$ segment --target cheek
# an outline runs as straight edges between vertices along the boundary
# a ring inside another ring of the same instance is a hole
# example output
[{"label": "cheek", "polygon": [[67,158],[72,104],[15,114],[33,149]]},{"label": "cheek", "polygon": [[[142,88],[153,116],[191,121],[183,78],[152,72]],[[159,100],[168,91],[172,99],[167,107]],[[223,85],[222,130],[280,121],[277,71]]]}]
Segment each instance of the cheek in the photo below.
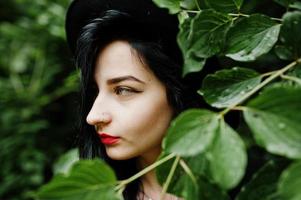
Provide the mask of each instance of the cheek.
[{"label": "cheek", "polygon": [[140,102],[135,104],[135,108],[133,108],[129,118],[127,118],[132,120],[128,121],[127,125],[132,129],[135,136],[142,137],[154,136],[162,138],[165,133],[166,129],[167,129],[172,117],[172,110],[164,96],[159,98],[158,96],[150,98],[151,97],[141,99]]}]

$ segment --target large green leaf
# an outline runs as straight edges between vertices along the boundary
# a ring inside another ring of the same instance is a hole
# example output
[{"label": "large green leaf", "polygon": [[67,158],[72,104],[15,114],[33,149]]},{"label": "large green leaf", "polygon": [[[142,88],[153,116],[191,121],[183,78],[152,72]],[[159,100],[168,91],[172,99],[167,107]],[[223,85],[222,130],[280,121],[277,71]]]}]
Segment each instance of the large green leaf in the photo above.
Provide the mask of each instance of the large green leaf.
[{"label": "large green leaf", "polygon": [[301,34],[300,36],[301,28],[301,13],[300,11],[296,11],[294,12],[290,12],[286,13],[283,17],[283,25],[282,25],[279,37],[280,39],[280,43],[275,50],[279,58],[286,60],[295,60],[301,57]]},{"label": "large green leaf", "polygon": [[53,178],[51,182],[41,187],[37,194],[40,200],[93,200],[97,199],[110,200],[116,200],[120,199],[114,193],[114,187],[116,183],[116,178],[114,173],[112,169],[107,166],[103,161],[99,160],[83,160],[76,162],[68,175],[58,175]]},{"label": "large green leaf", "polygon": [[243,4],[243,0],[205,0],[205,3],[211,8],[215,9],[216,11],[229,13],[230,12],[236,11],[237,12],[239,11],[242,4]]},{"label": "large green leaf", "polygon": [[280,25],[268,17],[260,14],[255,14],[241,20],[230,29],[227,34],[227,44],[228,46],[226,52],[226,56],[238,61],[252,61],[264,54],[270,51],[271,48],[273,47],[277,40],[280,29]]},{"label": "large green leaf", "polygon": [[177,37],[177,41],[182,52],[184,59],[183,73],[182,71],[183,76],[191,72],[195,72],[200,71],[203,67],[205,63],[206,59],[197,57],[193,51],[189,51],[190,44],[192,31],[191,28],[191,24],[192,18],[187,16],[188,15],[181,13],[183,14],[179,16],[185,15],[181,21],[180,26],[180,30]]},{"label": "large green leaf", "polygon": [[65,174],[69,172],[70,169],[75,162],[79,160],[79,158],[78,149],[76,148],[70,150],[61,156],[59,158],[55,163],[53,167],[53,170],[55,175],[61,173]]},{"label": "large green leaf", "polygon": [[221,108],[228,107],[241,101],[245,94],[253,88],[260,83],[261,79],[260,74],[253,70],[245,68],[235,67],[231,69],[227,69],[218,71],[214,74],[207,75],[203,81],[201,93],[202,93],[207,103],[214,107]]},{"label": "large green leaf", "polygon": [[181,12],[180,3],[181,5],[181,0],[152,0],[157,6],[162,8],[166,8],[168,9],[170,14],[174,14],[179,12],[180,10]]},{"label": "large green leaf", "polygon": [[237,196],[236,200],[271,200],[276,197],[278,196],[277,192],[277,186],[278,180],[282,171],[285,166],[282,163],[278,162],[270,161],[264,165],[259,171],[254,174],[250,182],[245,185]]},{"label": "large green leaf", "polygon": [[209,162],[209,167],[210,175],[213,181],[218,184],[221,188],[228,189],[232,188],[238,184],[242,178],[244,174],[247,162],[247,158],[245,146],[242,140],[236,132],[228,125],[223,121],[225,120],[220,120],[219,127],[215,138],[211,147],[206,153],[206,157]]},{"label": "large green leaf", "polygon": [[[223,200],[230,200],[226,193],[222,190],[215,184],[214,184],[209,181],[204,176],[204,163],[204,159],[198,155],[197,156],[185,158],[182,158],[193,173],[193,178],[191,178],[179,164],[176,169],[175,173],[171,182],[168,188],[168,192],[174,194],[187,200],[210,200],[214,199]],[[171,160],[159,166],[156,170],[157,175],[159,182],[163,185],[166,180],[167,176],[172,165],[173,161]]]},{"label": "large green leaf", "polygon": [[244,117],[248,125],[251,129],[255,137],[257,144],[264,147],[268,151],[272,153],[285,156],[289,158],[301,158],[301,112],[299,112],[301,109],[301,88],[289,86],[275,86],[265,90],[263,93],[249,103],[244,111]]},{"label": "large green leaf", "polygon": [[228,15],[211,10],[204,10],[199,13],[193,18],[191,26],[191,33],[189,38],[190,50],[194,52],[197,57],[206,58],[210,57],[218,53],[223,49],[225,40],[225,36],[232,22],[232,18]]},{"label": "large green leaf", "polygon": [[218,126],[218,115],[210,111],[201,109],[192,109],[186,111],[181,114],[172,122],[167,134],[163,141],[163,148],[169,153],[175,153],[179,155],[186,156],[192,156],[200,153],[206,150],[209,145],[211,144]]},{"label": "large green leaf", "polygon": [[282,199],[289,200],[300,200],[301,198],[301,189],[300,191],[301,185],[301,161],[300,161],[293,163],[290,167],[283,172],[280,178],[279,182],[279,186],[278,190]]}]

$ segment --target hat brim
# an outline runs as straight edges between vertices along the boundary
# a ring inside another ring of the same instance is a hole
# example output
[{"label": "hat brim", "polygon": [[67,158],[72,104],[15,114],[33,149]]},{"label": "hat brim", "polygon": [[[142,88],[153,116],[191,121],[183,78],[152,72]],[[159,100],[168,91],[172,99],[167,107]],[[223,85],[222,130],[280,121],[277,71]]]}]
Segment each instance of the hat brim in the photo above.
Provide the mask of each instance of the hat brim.
[{"label": "hat brim", "polygon": [[110,10],[116,10],[130,14],[131,16],[140,20],[152,21],[152,24],[156,24],[158,28],[166,27],[166,30],[159,30],[162,31],[169,31],[177,32],[178,26],[178,22],[177,17],[169,14],[167,9],[163,9],[158,7],[150,0],[74,0],[70,5],[67,11],[65,24],[66,36],[67,41],[71,50],[74,55],[76,48],[77,40],[80,35],[82,28],[86,25],[92,20],[102,15],[105,11]]}]

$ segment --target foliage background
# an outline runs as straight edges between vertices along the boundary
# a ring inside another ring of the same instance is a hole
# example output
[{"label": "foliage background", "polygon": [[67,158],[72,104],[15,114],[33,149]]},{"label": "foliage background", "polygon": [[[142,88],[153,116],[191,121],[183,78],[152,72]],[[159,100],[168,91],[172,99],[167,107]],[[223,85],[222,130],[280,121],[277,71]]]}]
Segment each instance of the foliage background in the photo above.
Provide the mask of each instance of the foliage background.
[{"label": "foliage background", "polygon": [[[37,1],[21,0],[13,0],[8,2],[0,1],[0,149],[0,158],[2,162],[0,166],[0,200],[32,199],[37,189],[52,178],[53,174],[59,174],[47,185],[40,190],[41,199],[54,198],[50,195],[62,194],[56,186],[60,184],[64,185],[68,183],[64,178],[75,181],[88,180],[99,188],[93,193],[89,192],[90,199],[101,194],[103,198],[113,200],[113,185],[117,184],[113,172],[99,161],[92,162],[88,161],[76,164],[70,177],[59,176],[68,170],[76,155],[73,150],[60,157],[63,153],[75,146],[78,72],[74,68],[65,40],[64,29],[64,16],[69,0],[41,0]],[[193,159],[188,160],[190,156],[203,151],[199,149],[191,149],[195,152],[187,152],[172,138],[166,140],[167,150],[182,156],[182,160],[178,157],[172,162],[168,162],[159,169],[163,175],[161,181],[165,182],[167,172],[172,171],[174,163],[187,162],[194,174],[199,187],[198,191],[203,195],[200,199],[228,199],[227,195],[238,200],[253,199],[285,200],[292,199],[297,200],[300,196],[295,196],[297,189],[292,185],[300,170],[300,162],[290,166],[289,171],[282,176],[282,192],[292,186],[284,199],[273,193],[282,170],[294,161],[291,156],[283,156],[268,152],[265,148],[257,144],[250,130],[241,116],[239,126],[232,127],[239,133],[246,147],[248,162],[242,178],[233,176],[228,180],[222,180],[229,169],[218,166],[213,174],[213,184],[199,175],[207,172],[205,167],[193,166]],[[228,75],[233,76],[231,67],[236,66],[248,68],[255,70],[260,74],[276,70],[289,64],[292,59],[282,59],[290,57],[289,53],[282,48],[280,39],[278,50],[274,48],[251,61],[241,62],[223,55],[217,55],[219,64],[217,68],[230,70],[223,73],[208,76],[200,92],[211,106],[219,108],[224,106],[213,97],[209,94],[215,91],[209,85],[216,84]],[[260,13],[275,18],[281,19],[283,14],[290,9],[288,5],[300,1],[282,0],[244,1],[241,13]],[[168,190],[194,199],[195,192],[189,176],[182,176],[178,185],[172,180]],[[207,52],[206,56],[196,56],[187,63],[184,73],[194,72],[201,69],[199,63],[217,53]],[[63,194],[73,199],[72,192],[77,192],[76,198],[82,198],[86,192],[85,188],[71,188]],[[252,71],[246,71],[238,69],[235,80],[242,77],[247,79],[258,76]],[[173,1],[181,3],[181,7],[190,10],[196,10],[195,0]],[[283,77],[277,82],[295,86],[295,82]],[[216,9],[223,1],[215,0],[211,6]],[[207,9],[210,1],[196,1]],[[174,168],[176,177],[187,173]],[[300,70],[292,72],[289,76],[300,77]],[[165,4],[165,7],[173,8],[173,12],[177,12],[177,6]],[[118,182],[117,190],[121,191],[125,182]],[[212,113],[205,112],[200,115],[215,117]],[[245,183],[249,183],[244,192],[239,193]],[[196,119],[200,113],[187,113],[188,118],[196,114]],[[258,83],[257,79],[248,86],[255,87]],[[86,179],[87,172],[93,177],[98,179]],[[235,161],[230,153],[226,160]],[[155,0],[162,4],[172,1]],[[225,134],[233,134],[227,127]],[[106,172],[108,176],[99,176],[102,172]],[[263,101],[270,99],[268,94]],[[260,178],[255,180],[254,173]],[[223,6],[220,11],[227,11]],[[284,55],[280,60],[277,55]],[[295,6],[300,9],[300,3]],[[288,94],[288,89],[282,90]],[[252,106],[258,106],[255,101]],[[54,199],[63,199],[58,196]],[[199,160],[199,164],[204,161]],[[241,170],[241,166],[236,169]]]},{"label": "foliage background", "polygon": [[52,175],[52,167],[54,162],[62,153],[75,146],[77,97],[78,79],[77,73],[71,61],[71,57],[65,41],[64,22],[65,11],[70,0],[41,0],[37,1],[23,0],[12,0],[8,1],[0,1],[0,161],[0,200],[15,200],[32,199],[32,193],[42,184],[48,181]]}]

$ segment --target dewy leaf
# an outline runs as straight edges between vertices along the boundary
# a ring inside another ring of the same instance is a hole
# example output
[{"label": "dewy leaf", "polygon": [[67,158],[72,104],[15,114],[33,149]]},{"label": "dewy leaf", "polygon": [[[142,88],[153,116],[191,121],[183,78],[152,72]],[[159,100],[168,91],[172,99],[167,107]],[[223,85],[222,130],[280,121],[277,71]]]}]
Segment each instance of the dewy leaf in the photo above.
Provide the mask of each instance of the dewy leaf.
[{"label": "dewy leaf", "polygon": [[188,52],[188,53],[184,55],[184,66],[182,74],[183,77],[189,73],[193,72],[197,72],[201,70],[205,64],[206,60],[205,58],[200,58],[194,55],[194,52]]},{"label": "dewy leaf", "polygon": [[204,58],[208,58],[220,52],[224,46],[226,32],[227,32],[230,26],[232,21],[232,17],[228,16],[228,15],[211,10],[203,10],[194,17],[192,21],[191,28],[191,33],[189,39],[189,51],[193,51],[197,57]]},{"label": "dewy leaf", "polygon": [[280,42],[279,47],[276,48],[276,53],[280,59],[289,60],[295,60],[301,57],[301,34],[300,36],[301,30],[301,13],[300,11],[296,11],[294,12],[290,12],[286,13],[283,17],[283,24],[281,28],[280,35],[279,34]]},{"label": "dewy leaf", "polygon": [[177,41],[182,52],[184,59],[184,64],[183,71],[182,75],[184,76],[189,73],[191,72],[195,72],[200,71],[203,67],[205,63],[206,59],[204,58],[200,58],[195,55],[193,51],[189,51],[189,49],[191,38],[191,33],[192,35],[191,28],[191,20],[193,19],[187,16],[180,24],[180,29],[179,33],[177,37]]},{"label": "dewy leaf", "polygon": [[270,51],[278,39],[278,35],[280,30],[280,24],[278,24],[274,21],[268,17],[260,14],[255,14],[245,18],[241,20],[230,29],[227,34],[227,45],[226,56],[238,61],[252,61],[264,54]]},{"label": "dewy leaf", "polygon": [[214,182],[218,184],[221,188],[226,189],[230,189],[234,187],[239,183],[242,178],[244,174],[247,162],[247,157],[245,145],[239,135],[228,125],[223,121],[225,120],[220,120],[219,127],[216,135],[212,145],[206,153],[206,157],[209,162],[209,167],[210,175]]},{"label": "dewy leaf", "polygon": [[205,0],[205,3],[211,8],[217,11],[222,12],[228,13],[231,12],[239,12],[240,8],[243,3],[243,0]]},{"label": "dewy leaf", "polygon": [[280,178],[278,190],[282,199],[289,200],[300,200],[301,198],[301,189],[300,191],[301,185],[301,161],[299,161],[294,163],[285,170],[282,174]]},{"label": "dewy leaf", "polygon": [[170,14],[174,14],[180,12],[178,11],[182,11],[181,10],[180,6],[181,0],[152,0],[157,6],[162,8],[166,8],[168,9]]},{"label": "dewy leaf", "polygon": [[284,164],[279,162],[270,161],[264,165],[260,170],[253,175],[252,180],[243,187],[242,188],[240,192],[237,196],[236,200],[269,200],[277,196],[277,186],[278,180],[282,171],[285,166]]},{"label": "dewy leaf", "polygon": [[271,87],[263,91],[263,93],[249,103],[244,111],[244,117],[248,125],[251,129],[258,145],[263,146],[268,152],[288,157],[294,159],[301,159],[301,112],[299,112],[301,109],[301,87],[284,86]]},{"label": "dewy leaf", "polygon": [[200,109],[191,109],[182,113],[172,122],[167,134],[163,141],[163,148],[166,152],[171,153],[175,153],[179,155],[186,156],[192,156],[202,152],[206,150],[209,145],[211,144],[218,126],[218,115],[208,110]]},{"label": "dewy leaf", "polygon": [[83,200],[81,199],[90,200],[94,200],[100,198],[104,200],[116,200],[120,199],[114,193],[114,187],[116,183],[116,178],[114,173],[112,169],[107,166],[103,161],[99,160],[81,160],[76,163],[71,170],[69,175],[59,175],[54,177],[51,182],[43,186],[39,189],[38,194],[39,199],[44,200]]},{"label": "dewy leaf", "polygon": [[218,71],[214,74],[207,75],[203,81],[202,88],[201,90],[206,101],[208,103],[213,107],[222,108],[228,107],[241,101],[243,96],[253,88],[260,83],[261,79],[260,74],[253,70],[245,68],[233,67],[235,68],[222,70]]}]

